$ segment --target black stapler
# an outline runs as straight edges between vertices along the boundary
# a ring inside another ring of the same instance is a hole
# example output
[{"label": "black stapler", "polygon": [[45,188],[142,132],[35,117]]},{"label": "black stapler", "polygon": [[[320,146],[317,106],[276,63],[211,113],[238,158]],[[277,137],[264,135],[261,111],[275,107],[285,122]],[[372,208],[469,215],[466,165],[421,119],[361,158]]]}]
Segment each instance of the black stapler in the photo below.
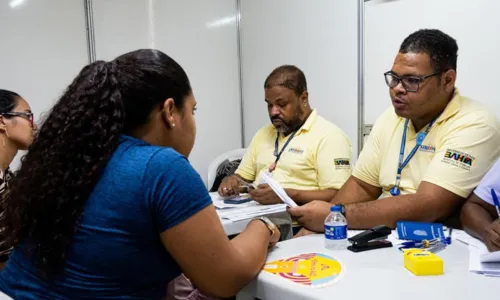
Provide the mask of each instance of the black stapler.
[{"label": "black stapler", "polygon": [[360,233],[347,240],[353,244],[346,249],[355,252],[360,252],[377,249],[391,247],[393,246],[391,242],[385,239],[391,234],[391,228],[383,225],[380,225]]}]

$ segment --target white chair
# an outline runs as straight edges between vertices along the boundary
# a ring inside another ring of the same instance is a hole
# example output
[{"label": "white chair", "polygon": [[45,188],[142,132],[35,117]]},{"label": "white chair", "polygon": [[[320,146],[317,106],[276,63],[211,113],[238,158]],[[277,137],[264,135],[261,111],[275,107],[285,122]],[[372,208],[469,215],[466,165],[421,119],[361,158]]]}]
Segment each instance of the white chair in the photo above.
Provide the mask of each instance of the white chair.
[{"label": "white chair", "polygon": [[214,183],[219,165],[226,160],[232,161],[237,159],[241,159],[244,155],[246,153],[246,149],[244,148],[239,148],[241,149],[237,149],[229,151],[220,155],[213,160],[210,164],[208,168],[207,184],[207,188],[210,190],[212,187]]}]

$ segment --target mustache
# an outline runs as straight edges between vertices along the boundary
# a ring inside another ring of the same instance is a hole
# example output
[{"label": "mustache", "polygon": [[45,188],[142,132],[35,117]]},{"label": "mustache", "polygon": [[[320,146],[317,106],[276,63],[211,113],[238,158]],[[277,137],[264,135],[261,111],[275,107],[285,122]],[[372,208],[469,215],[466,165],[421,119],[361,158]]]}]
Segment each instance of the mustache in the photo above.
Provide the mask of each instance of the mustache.
[{"label": "mustache", "polygon": [[271,117],[271,121],[275,120],[279,120],[283,122],[284,123],[286,123],[283,119],[278,116],[273,116],[275,117]]}]

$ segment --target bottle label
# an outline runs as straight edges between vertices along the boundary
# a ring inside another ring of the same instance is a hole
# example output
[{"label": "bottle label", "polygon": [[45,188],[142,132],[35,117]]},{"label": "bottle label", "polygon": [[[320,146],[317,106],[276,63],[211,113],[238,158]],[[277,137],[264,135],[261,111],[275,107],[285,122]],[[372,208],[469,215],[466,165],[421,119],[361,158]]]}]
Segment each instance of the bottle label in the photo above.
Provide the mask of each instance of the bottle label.
[{"label": "bottle label", "polygon": [[347,225],[335,226],[330,225],[326,225],[324,226],[325,230],[325,238],[331,240],[340,240],[347,239]]}]

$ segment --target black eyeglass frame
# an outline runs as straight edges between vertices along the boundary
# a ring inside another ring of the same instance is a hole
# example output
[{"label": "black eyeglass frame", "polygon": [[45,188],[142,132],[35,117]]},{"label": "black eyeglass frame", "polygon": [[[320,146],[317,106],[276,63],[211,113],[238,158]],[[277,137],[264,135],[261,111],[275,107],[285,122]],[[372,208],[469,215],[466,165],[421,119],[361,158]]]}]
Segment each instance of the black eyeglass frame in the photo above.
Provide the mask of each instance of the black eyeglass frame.
[{"label": "black eyeglass frame", "polygon": [[[425,79],[438,75],[442,73],[441,71],[437,72],[424,76],[399,76],[395,75],[392,71],[384,72],[384,76],[386,83],[388,87],[393,88],[397,86],[400,82],[402,83],[403,87],[407,92],[411,92],[415,93],[419,91],[420,87],[420,85]],[[413,79],[417,81],[416,83],[417,85],[416,89],[409,89],[408,87],[408,83],[405,83],[404,79]],[[391,77],[396,79],[396,84],[392,86],[391,85],[389,79],[388,81],[388,76],[392,76]]]},{"label": "black eyeglass frame", "polygon": [[0,113],[0,115],[8,117],[22,117],[26,119],[30,122],[31,127],[33,127],[34,123],[34,114],[31,112],[3,112],[5,113]]}]

